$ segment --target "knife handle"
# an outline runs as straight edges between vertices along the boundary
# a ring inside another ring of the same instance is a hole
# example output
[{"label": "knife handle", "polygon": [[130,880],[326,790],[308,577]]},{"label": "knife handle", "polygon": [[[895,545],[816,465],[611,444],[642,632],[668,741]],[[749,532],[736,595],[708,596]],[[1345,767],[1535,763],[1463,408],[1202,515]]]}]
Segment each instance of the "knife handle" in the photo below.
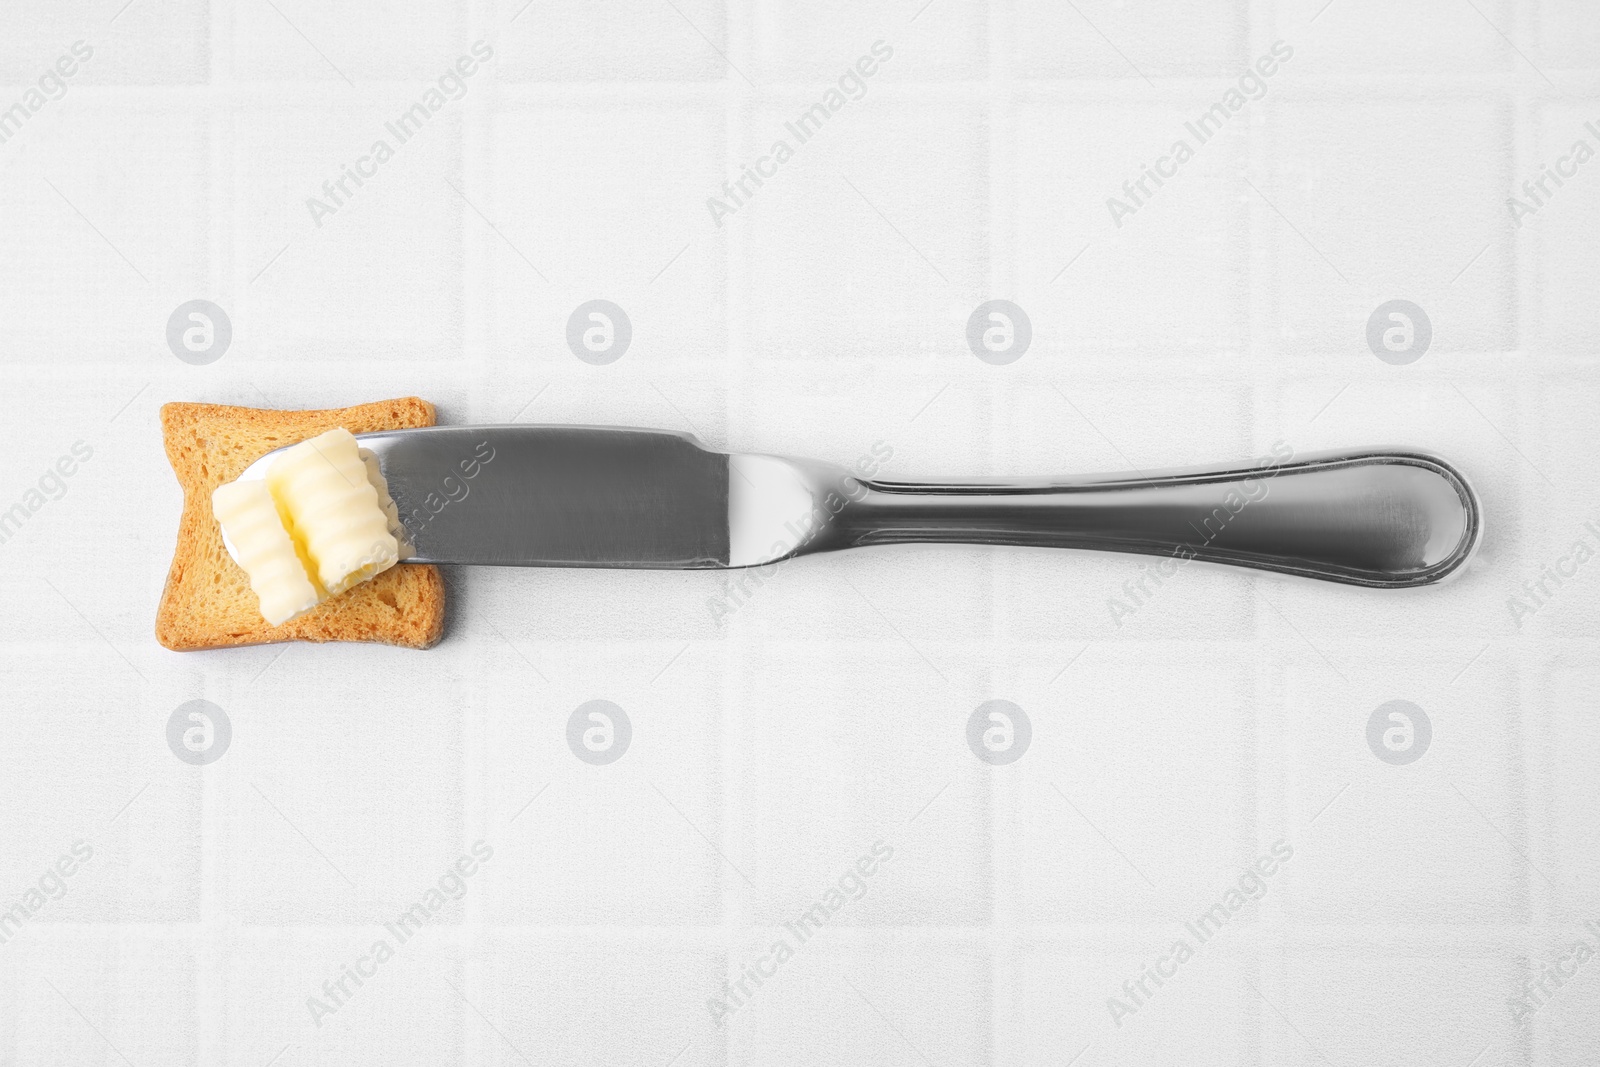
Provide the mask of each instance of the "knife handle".
[{"label": "knife handle", "polygon": [[1170,471],[1134,478],[1112,476],[1066,481],[971,481],[940,484],[846,480],[847,499],[819,548],[926,542],[992,544],[1139,553],[1253,568],[1369,587],[1398,588],[1437,583],[1458,570],[1474,552],[1482,532],[1481,508],[1467,480],[1444,460],[1420,451],[1327,452],[1263,465]]}]

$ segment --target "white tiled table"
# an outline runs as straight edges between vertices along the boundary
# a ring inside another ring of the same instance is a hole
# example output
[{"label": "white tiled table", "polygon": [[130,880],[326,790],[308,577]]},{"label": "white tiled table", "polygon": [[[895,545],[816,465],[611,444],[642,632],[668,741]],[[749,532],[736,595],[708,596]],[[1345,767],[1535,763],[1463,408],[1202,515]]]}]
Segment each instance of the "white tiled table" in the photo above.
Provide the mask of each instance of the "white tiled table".
[{"label": "white tiled table", "polygon": [[[82,39],[95,55],[0,151],[0,511],[80,440],[94,455],[0,552],[0,906],[10,908],[79,840],[94,853],[0,950],[0,1063],[261,1064],[451,1063],[764,1064],[1572,1064],[1600,1058],[1600,964],[1588,963],[1520,1030],[1508,1001],[1580,936],[1600,945],[1600,724],[1600,564],[1586,564],[1519,630],[1507,605],[1597,519],[1600,161],[1588,162],[1520,229],[1504,203],[1600,119],[1600,17],[1575,0],[1126,3],[715,3],[708,0],[315,4],[308,0],[17,2],[0,11],[0,112]],[[790,563],[720,623],[710,606],[731,587],[719,574],[540,571],[453,574],[449,638],[427,654],[361,645],[170,654],[151,635],[181,502],[158,440],[157,407],[170,399],[316,408],[416,393],[452,422],[550,421],[692,428],[714,447],[818,456],[849,465],[884,443],[887,478],[1140,469],[1353,445],[1416,444],[1446,453],[1476,480],[1489,530],[1473,570],[1450,587],[1394,596],[1189,567],[1119,626],[1109,610],[1137,558],[912,546]],[[305,205],[480,38],[496,52],[465,90],[320,227]],[[1119,228],[1105,205],[1279,39],[1295,52],[1230,124]],[[705,205],[879,39],[895,51],[854,99],[719,228]],[[1265,889],[1119,1026],[1107,1006],[1280,838],[1295,850]],[[851,902],[719,1026],[706,1006],[880,840],[895,851]],[[494,850],[451,903],[318,1026],[307,1006],[480,840]],[[1032,318],[1033,349],[1008,367],[980,363],[963,340],[968,313],[993,296],[1016,300]],[[572,308],[600,296],[628,310],[633,347],[608,367],[575,360],[563,338]],[[166,317],[196,296],[226,308],[235,338],[220,362],[190,367],[166,349]],[[1435,331],[1424,359],[1391,367],[1366,350],[1367,315],[1393,297],[1424,306]],[[234,733],[224,758],[197,769],[167,751],[167,717],[194,697],[224,708]],[[1034,739],[1016,763],[990,767],[967,750],[967,716],[991,698],[1024,707]],[[567,716],[596,697],[625,708],[634,738],[616,763],[591,767],[566,747]],[[1416,763],[1391,767],[1366,748],[1367,716],[1393,698],[1425,708],[1434,739]]]}]

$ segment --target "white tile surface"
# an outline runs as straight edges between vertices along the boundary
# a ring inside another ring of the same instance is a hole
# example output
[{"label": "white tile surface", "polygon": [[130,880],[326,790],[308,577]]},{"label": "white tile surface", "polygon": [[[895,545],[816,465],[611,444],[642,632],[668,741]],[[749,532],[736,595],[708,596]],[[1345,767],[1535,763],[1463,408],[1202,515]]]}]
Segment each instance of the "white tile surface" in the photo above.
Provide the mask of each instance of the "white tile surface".
[{"label": "white tile surface", "polygon": [[[1600,1057],[1587,967],[1519,1029],[1510,1001],[1579,938],[1600,947],[1596,775],[1600,562],[1548,579],[1580,540],[1597,552],[1595,245],[1600,162],[1589,161],[1519,227],[1506,204],[1600,121],[1593,14],[1580,2],[1233,0],[1176,7],[1118,2],[620,3],[73,2],[0,10],[0,114],[35,88],[42,103],[0,147],[0,515],[80,440],[94,452],[0,551],[0,1063],[544,1063],[1560,1064]],[[177,656],[150,634],[181,501],[161,448],[156,411],[169,400],[317,408],[412,393],[431,399],[447,423],[538,421],[671,427],[722,447],[856,462],[884,446],[886,479],[1118,471],[1359,445],[1414,444],[1447,454],[1475,480],[1489,523],[1471,572],[1447,587],[1393,596],[1191,566],[1119,619],[1110,606],[1146,574],[1136,557],[924,545],[799,560],[745,586],[714,572],[454,572],[449,638],[435,651],[299,646]],[[495,51],[451,102],[318,227],[307,206],[479,40]],[[1119,227],[1107,205],[1280,40],[1295,55]],[[880,39],[894,55],[719,226],[708,206]],[[1294,856],[1130,1016],[1108,1008],[1279,840]],[[233,348],[210,367],[181,364],[165,346],[166,317],[195,296],[227,308]],[[1392,367],[1366,349],[1367,316],[1395,296],[1419,302],[1435,329],[1424,359]],[[1033,324],[1032,349],[1007,367],[974,360],[963,331],[976,304],[1017,300]],[[635,328],[629,353],[605,367],[572,358],[567,316],[593,297],[620,303]],[[167,750],[168,717],[196,697],[223,707],[234,734],[222,760],[195,768]],[[429,898],[437,911],[318,1026],[306,1002],[392,935],[384,925]],[[1015,764],[982,763],[967,746],[968,719],[991,698],[1023,708],[1032,742]],[[1433,738],[1413,764],[1382,763],[1367,746],[1368,717],[1395,698],[1424,709]],[[566,742],[574,709],[600,698],[624,709],[632,741],[614,764],[581,762]],[[720,1022],[707,1007],[783,942],[795,951]],[[95,49],[61,91],[40,82],[78,39]],[[786,925],[830,898],[828,921],[803,941]],[[849,874],[879,841],[894,852],[868,878]],[[494,851],[469,877],[449,873],[478,841]],[[58,878],[56,865],[81,841],[93,856]]]}]

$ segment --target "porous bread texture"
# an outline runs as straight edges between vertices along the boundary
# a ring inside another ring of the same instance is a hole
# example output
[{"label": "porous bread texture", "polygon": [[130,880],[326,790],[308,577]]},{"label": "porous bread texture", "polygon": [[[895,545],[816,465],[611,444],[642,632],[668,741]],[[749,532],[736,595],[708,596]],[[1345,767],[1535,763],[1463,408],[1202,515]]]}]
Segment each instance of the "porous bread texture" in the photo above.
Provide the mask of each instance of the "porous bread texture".
[{"label": "porous bread texture", "polygon": [[444,579],[435,566],[402,563],[324,602],[304,615],[276,627],[265,622],[244,570],[228,555],[212,511],[211,496],[217,486],[234,480],[261,455],[341,426],[356,434],[435,425],[434,406],[414,396],[338,409],[287,411],[191,403],[168,403],[160,409],[167,457],[183,489],[184,501],[173,560],[156,616],[156,637],[163,646],[179,652],[289,641],[368,641],[413,648],[431,648],[444,634]]}]

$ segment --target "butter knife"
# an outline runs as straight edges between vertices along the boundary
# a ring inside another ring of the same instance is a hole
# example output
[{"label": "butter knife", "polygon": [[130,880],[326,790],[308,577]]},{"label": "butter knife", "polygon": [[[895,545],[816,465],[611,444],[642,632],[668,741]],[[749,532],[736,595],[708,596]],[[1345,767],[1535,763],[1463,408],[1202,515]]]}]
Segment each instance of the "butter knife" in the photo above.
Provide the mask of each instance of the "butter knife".
[{"label": "butter knife", "polygon": [[[1410,449],[1340,451],[1246,463],[1128,475],[903,482],[860,479],[843,467],[810,460],[712,451],[688,434],[662,430],[560,425],[496,425],[410,429],[358,435],[361,448],[375,457],[404,529],[403,559],[408,562],[483,565],[697,569],[765,566],[797,555],[863,546],[923,542],[1008,545],[1165,555],[1377,588],[1399,588],[1437,583],[1461,570],[1482,538],[1481,507],[1464,476],[1438,456]],[[272,452],[252,465],[243,477],[263,477]]]}]

